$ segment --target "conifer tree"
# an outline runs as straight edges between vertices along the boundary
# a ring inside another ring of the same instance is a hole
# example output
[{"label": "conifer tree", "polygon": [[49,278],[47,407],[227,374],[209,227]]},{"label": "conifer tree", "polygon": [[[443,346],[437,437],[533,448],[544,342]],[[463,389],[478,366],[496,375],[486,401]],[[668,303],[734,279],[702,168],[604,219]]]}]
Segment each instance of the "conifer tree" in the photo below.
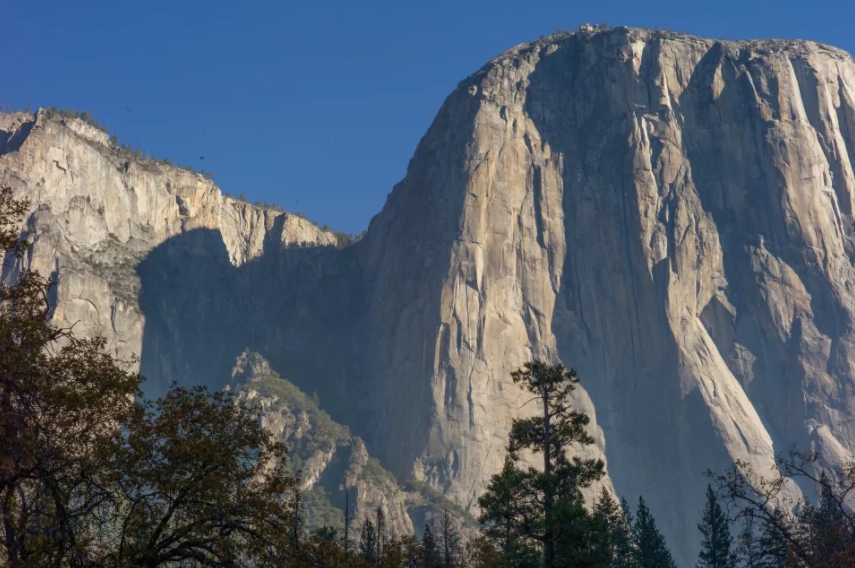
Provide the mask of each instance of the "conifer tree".
[{"label": "conifer tree", "polygon": [[616,555],[614,568],[637,568],[637,545],[633,531],[634,521],[630,505],[625,498],[621,498],[620,506],[622,518],[615,533],[616,537]]},{"label": "conifer tree", "polygon": [[350,546],[351,540],[349,532],[350,525],[353,517],[350,508],[350,503],[349,499],[350,495],[350,487],[345,479],[343,486],[345,495],[344,512],[344,523],[342,539],[342,545],[344,556],[347,557],[350,553]]},{"label": "conifer tree", "polygon": [[634,553],[637,568],[676,568],[674,561],[662,535],[656,526],[654,517],[640,496],[633,532],[636,545]]},{"label": "conifer tree", "polygon": [[[566,548],[569,538],[566,534],[570,528],[556,522],[556,512],[561,506],[563,515],[576,515],[582,489],[603,476],[604,466],[602,460],[567,458],[566,451],[573,444],[590,445],[595,440],[585,431],[590,419],[585,413],[572,410],[571,396],[579,381],[574,370],[567,370],[561,363],[551,365],[537,360],[525,364],[523,368],[512,373],[513,382],[533,395],[538,407],[535,417],[513,420],[508,447],[508,459],[502,472],[493,478],[487,492],[479,501],[482,511],[480,519],[488,536],[503,538],[502,546],[509,551],[511,546],[525,550],[537,544],[542,548],[544,567],[555,568],[556,541],[562,536]],[[516,467],[522,451],[531,451],[542,456],[543,470],[531,468],[522,471]],[[589,525],[581,533],[572,531],[576,538],[581,534],[590,534]],[[573,517],[588,524],[589,516]],[[591,544],[578,542],[583,549]]]},{"label": "conifer tree", "polygon": [[624,499],[620,505],[604,486],[600,495],[594,506],[592,514],[604,527],[597,546],[603,550],[611,568],[630,568],[634,566],[632,523],[631,514]]},{"label": "conifer tree", "polygon": [[442,555],[442,568],[453,568],[458,565],[461,554],[461,538],[455,521],[446,509],[443,510],[443,514],[440,519],[439,544]]},{"label": "conifer tree", "polygon": [[381,507],[379,505],[376,510],[376,557],[379,563],[383,558],[386,535],[386,523],[385,516]]},{"label": "conifer tree", "polygon": [[423,532],[422,543],[422,563],[421,568],[440,568],[441,564],[441,555],[435,539],[429,526],[426,524]]},{"label": "conifer tree", "polygon": [[848,529],[847,519],[840,503],[834,493],[832,482],[823,471],[819,480],[820,501],[817,507],[808,508],[804,517],[809,533],[810,544],[815,562],[820,566],[834,566],[846,564],[847,556],[846,551],[847,545],[851,546],[853,539]]},{"label": "conifer tree", "polygon": [[373,522],[367,518],[362,527],[359,545],[359,557],[367,564],[377,564],[377,532]]},{"label": "conifer tree", "polygon": [[712,487],[707,486],[707,500],[701,523],[698,527],[703,536],[697,568],[736,568],[736,562],[732,547],[732,541],[728,524],[728,520],[721,508]]},{"label": "conifer tree", "polygon": [[495,545],[510,562],[521,557],[531,557],[535,552],[525,530],[529,523],[528,519],[537,518],[536,504],[529,498],[530,492],[529,487],[530,477],[527,472],[518,469],[510,458],[506,458],[502,471],[498,474],[494,475],[485,493],[479,500],[482,511],[480,519],[486,539]]},{"label": "conifer tree", "polygon": [[612,568],[613,556],[608,548],[600,545],[607,539],[607,525],[587,510],[581,497],[572,493],[563,495],[557,501],[554,512],[556,525],[554,566],[559,567],[600,568]]}]

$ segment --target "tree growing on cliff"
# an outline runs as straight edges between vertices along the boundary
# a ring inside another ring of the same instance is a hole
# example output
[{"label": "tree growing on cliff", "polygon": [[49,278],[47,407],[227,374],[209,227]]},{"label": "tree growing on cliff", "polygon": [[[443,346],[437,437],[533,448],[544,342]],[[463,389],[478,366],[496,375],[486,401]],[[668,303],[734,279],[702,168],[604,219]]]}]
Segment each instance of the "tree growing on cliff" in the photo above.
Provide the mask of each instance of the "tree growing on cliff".
[{"label": "tree growing on cliff", "polygon": [[[590,420],[586,414],[572,409],[571,397],[578,381],[575,371],[566,369],[561,363],[552,365],[534,360],[512,374],[513,382],[532,395],[539,408],[534,417],[513,420],[508,446],[508,458],[502,471],[493,477],[485,495],[478,501],[483,511],[480,520],[488,537],[494,539],[507,553],[516,555],[512,565],[529,565],[532,548],[539,547],[542,551],[543,565],[549,568],[556,566],[556,547],[560,541],[565,558],[590,548],[591,530],[578,531],[580,526],[589,526],[591,517],[581,504],[581,489],[588,486],[604,474],[604,465],[601,460],[574,458],[568,459],[565,452],[571,444],[589,445],[595,442],[585,429]],[[543,470],[532,468],[522,470],[517,465],[522,451],[530,451],[542,456]]]}]

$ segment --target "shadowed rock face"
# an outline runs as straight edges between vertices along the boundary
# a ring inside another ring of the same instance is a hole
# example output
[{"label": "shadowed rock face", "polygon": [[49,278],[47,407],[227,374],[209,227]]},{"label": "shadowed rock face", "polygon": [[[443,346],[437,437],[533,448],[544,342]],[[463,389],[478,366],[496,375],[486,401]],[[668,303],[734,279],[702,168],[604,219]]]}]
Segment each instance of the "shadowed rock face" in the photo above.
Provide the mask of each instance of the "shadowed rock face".
[{"label": "shadowed rock face", "polygon": [[245,349],[256,350],[307,394],[316,391],[334,420],[347,425],[399,479],[425,480],[465,506],[472,504],[501,462],[510,421],[529,409],[508,375],[531,356],[560,360],[579,371],[583,387],[576,402],[591,414],[597,447],[586,451],[606,457],[611,484],[632,502],[642,493],[683,564],[693,560],[706,468],[722,469],[735,457],[768,469],[774,453],[795,444],[819,450],[831,463],[850,459],[855,443],[853,385],[853,210],[855,136],[855,61],[840,50],[805,42],[719,42],[670,33],[619,28],[606,32],[581,32],[517,46],[467,79],[449,96],[364,240],[347,249],[332,248],[333,236],[291,215],[262,210],[221,197],[212,184],[184,171],[131,160],[128,172],[104,139],[77,121],[62,122],[41,112],[35,119],[3,115],[4,153],[0,158],[1,177],[35,199],[28,230],[37,239],[30,262],[59,276],[58,321],[82,321],[81,331],[104,333],[121,354],[141,353],[143,370],[160,390],[171,380],[224,384],[235,357]]}]

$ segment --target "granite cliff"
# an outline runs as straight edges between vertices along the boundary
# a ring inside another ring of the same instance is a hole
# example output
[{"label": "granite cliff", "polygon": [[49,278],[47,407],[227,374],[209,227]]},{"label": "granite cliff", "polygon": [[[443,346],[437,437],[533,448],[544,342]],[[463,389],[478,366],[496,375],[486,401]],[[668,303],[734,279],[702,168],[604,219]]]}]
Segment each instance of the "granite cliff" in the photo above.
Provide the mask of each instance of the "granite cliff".
[{"label": "granite cliff", "polygon": [[364,440],[369,451],[399,479],[426,483],[468,508],[500,464],[510,419],[527,411],[523,395],[509,381],[510,372],[532,356],[559,360],[578,369],[583,387],[577,402],[592,414],[597,453],[606,457],[611,485],[631,500],[643,493],[680,559],[693,561],[706,468],[721,469],[736,457],[768,469],[774,453],[795,444],[817,449],[832,463],[850,459],[855,445],[855,292],[853,195],[855,191],[855,60],[838,49],[802,41],[716,41],[673,33],[623,28],[585,29],[514,47],[463,81],[444,103],[401,180],[359,244],[337,249],[333,236],[292,215],[264,210],[222,197],[210,181],[174,168],[119,158],[101,133],[47,114],[2,116],[0,178],[34,200],[26,230],[35,243],[29,262],[55,274],[59,284],[55,318],[90,333],[103,332],[123,357],[137,352],[154,392],[173,379],[222,386],[245,348],[259,353],[304,392],[318,392],[325,411]]}]

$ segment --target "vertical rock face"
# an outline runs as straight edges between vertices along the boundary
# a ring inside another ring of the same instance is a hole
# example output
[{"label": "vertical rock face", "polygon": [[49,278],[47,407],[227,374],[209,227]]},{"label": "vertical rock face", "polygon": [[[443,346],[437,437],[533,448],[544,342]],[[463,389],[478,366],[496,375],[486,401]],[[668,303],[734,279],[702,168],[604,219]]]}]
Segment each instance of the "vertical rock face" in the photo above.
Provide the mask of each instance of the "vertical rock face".
[{"label": "vertical rock face", "polygon": [[334,237],[299,219],[225,199],[209,181],[175,168],[119,157],[99,131],[48,116],[5,115],[0,122],[0,176],[34,201],[27,229],[36,243],[30,262],[59,276],[56,318],[89,333],[104,332],[121,354],[140,353],[142,369],[159,388],[173,380],[223,385],[237,355],[251,347],[305,392],[317,391],[331,417],[348,426],[398,479],[428,482],[464,506],[471,506],[502,461],[510,420],[530,410],[508,376],[530,357],[560,360],[578,370],[583,383],[576,402],[592,415],[597,447],[585,451],[606,457],[611,484],[631,501],[643,494],[683,563],[692,561],[697,541],[693,521],[701,510],[706,468],[722,469],[735,457],[767,469],[775,452],[796,444],[817,449],[831,462],[847,461],[855,448],[853,210],[855,139],[855,61],[839,50],[808,42],[720,42],[665,32],[619,28],[556,36],[509,50],[464,81],[448,98],[364,240],[341,251],[331,246]]},{"label": "vertical rock face", "polygon": [[595,431],[616,490],[632,500],[643,493],[683,561],[691,560],[697,541],[692,520],[700,511],[705,468],[720,469],[739,457],[768,472],[774,452],[795,444],[814,447],[833,462],[850,458],[853,447],[853,217],[855,130],[855,64],[849,54],[806,42],[719,42],[674,34],[620,28],[602,33],[583,32],[519,46],[496,59],[468,79],[449,97],[418,149],[407,174],[373,222],[360,252],[372,285],[370,367],[386,422],[398,426],[385,431],[382,458],[396,472],[409,466],[461,502],[472,503],[489,475],[499,467],[510,419],[526,411],[522,394],[509,383],[509,372],[531,356],[560,360],[579,369],[584,389],[577,401],[595,417]]},{"label": "vertical rock face", "polygon": [[[142,356],[142,370],[151,380],[146,389],[159,393],[171,380],[210,381],[211,372],[222,382],[242,347],[236,345],[226,353],[218,352],[215,344],[206,344],[198,330],[213,324],[222,330],[216,338],[223,343],[240,336],[235,324],[246,322],[253,295],[246,293],[240,268],[256,263],[265,250],[333,246],[336,237],[299,217],[258,207],[223,196],[219,189],[201,175],[146,159],[136,159],[109,143],[107,134],[76,119],[63,119],[41,109],[35,116],[21,113],[0,115],[0,181],[31,201],[32,212],[25,228],[34,244],[27,262],[47,274],[53,274],[58,285],[54,317],[59,325],[75,325],[75,332],[87,335],[103,334],[120,357]],[[197,356],[192,365],[183,363],[183,350]],[[211,287],[192,289],[201,280],[216,285],[213,293]]]}]

